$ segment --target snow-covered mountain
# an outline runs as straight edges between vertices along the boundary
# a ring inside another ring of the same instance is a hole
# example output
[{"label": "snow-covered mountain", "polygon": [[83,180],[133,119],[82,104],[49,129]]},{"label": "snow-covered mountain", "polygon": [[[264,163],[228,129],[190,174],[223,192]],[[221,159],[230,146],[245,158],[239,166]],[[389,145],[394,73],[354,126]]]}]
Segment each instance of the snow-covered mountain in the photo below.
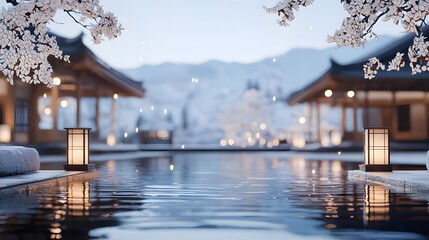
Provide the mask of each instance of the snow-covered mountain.
[{"label": "snow-covered mountain", "polygon": [[[314,80],[329,68],[330,57],[341,63],[346,63],[362,57],[396,39],[384,36],[375,41],[371,41],[363,48],[336,48],[332,47],[324,49],[293,49],[284,54],[250,64],[230,63],[215,61],[210,61],[200,64],[179,64],[167,63],[159,65],[145,65],[135,69],[127,69],[122,71],[135,80],[142,81],[147,92],[144,100],[123,101],[123,112],[133,108],[133,114],[122,113],[130,117],[118,121],[118,130],[132,132],[138,120],[140,127],[149,129],[174,128],[181,142],[209,142],[216,143],[222,135],[218,126],[218,113],[223,107],[239,102],[248,87],[258,88],[272,104],[272,121],[278,130],[290,125],[296,120],[303,108],[292,109],[286,105],[285,100],[290,93],[301,88]],[[134,119],[140,116],[140,120]],[[141,108],[142,112],[136,110]]]}]

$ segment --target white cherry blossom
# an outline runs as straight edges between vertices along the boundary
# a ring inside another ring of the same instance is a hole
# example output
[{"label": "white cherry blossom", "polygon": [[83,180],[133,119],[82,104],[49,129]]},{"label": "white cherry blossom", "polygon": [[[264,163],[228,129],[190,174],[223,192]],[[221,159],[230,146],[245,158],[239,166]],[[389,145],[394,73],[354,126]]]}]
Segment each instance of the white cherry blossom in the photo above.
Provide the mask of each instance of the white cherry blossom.
[{"label": "white cherry blossom", "polygon": [[104,11],[98,0],[29,0],[25,1],[8,1],[13,4],[7,8],[0,9],[0,70],[6,77],[8,82],[13,84],[15,77],[24,82],[34,84],[42,83],[52,88],[52,79],[51,75],[53,71],[52,67],[48,60],[50,56],[69,62],[69,56],[64,56],[57,44],[56,38],[48,33],[47,23],[53,20],[56,13],[60,11],[66,12],[74,21],[90,31],[93,42],[97,44],[106,39],[113,39],[120,35],[123,28],[112,13]]},{"label": "white cherry blossom", "polygon": [[369,62],[363,66],[364,76],[366,79],[370,79],[374,78],[377,73],[377,72],[379,69],[383,70],[385,69],[385,65],[380,62],[378,58],[372,57],[374,58],[369,59]]},{"label": "white cherry blossom", "polygon": [[[412,46],[410,46],[408,53],[413,74],[429,70],[428,60],[429,58],[428,48],[429,44],[426,39],[419,34],[425,25],[426,16],[429,14],[429,0],[373,0],[369,1],[355,0],[341,0],[343,6],[348,15],[343,22],[339,29],[335,31],[333,35],[328,35],[327,40],[328,43],[334,43],[338,46],[360,46],[365,44],[369,39],[378,36],[372,29],[379,21],[391,22],[397,25],[401,25],[404,31],[415,33],[416,37]],[[294,19],[294,12],[301,8],[313,3],[313,0],[281,0],[273,7],[269,8],[265,8],[268,13],[276,13],[281,17],[278,23],[283,26],[289,25]],[[364,74],[365,78],[369,79],[373,78],[382,65],[379,60],[372,58],[368,63],[364,65]],[[403,58],[404,53],[398,53],[389,63],[387,71],[398,70],[406,64]]]}]

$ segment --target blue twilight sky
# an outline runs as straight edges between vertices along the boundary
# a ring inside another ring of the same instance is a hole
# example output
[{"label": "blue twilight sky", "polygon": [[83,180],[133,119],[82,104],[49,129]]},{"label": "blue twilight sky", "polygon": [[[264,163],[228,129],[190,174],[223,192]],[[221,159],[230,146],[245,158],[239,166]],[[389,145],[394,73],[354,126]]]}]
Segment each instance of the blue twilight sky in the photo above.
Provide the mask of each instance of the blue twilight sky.
[{"label": "blue twilight sky", "polygon": [[[340,0],[318,0],[311,6],[300,10],[291,26],[287,28],[281,27],[276,24],[277,16],[273,14],[267,14],[261,6],[273,6],[277,0],[177,0],[173,1],[157,0],[100,0],[105,9],[115,13],[125,29],[121,37],[112,41],[107,41],[95,47],[87,37],[86,43],[99,56],[113,67],[124,68],[132,68],[145,64],[158,64],[166,62],[185,63],[199,63],[214,59],[223,61],[248,63],[257,61],[264,58],[276,56],[296,47],[304,47],[323,48],[328,46],[325,40],[327,35],[333,33],[340,25],[345,15]],[[65,24],[50,24],[50,28],[58,34],[71,37],[79,34],[83,29],[62,14],[56,20]],[[377,33],[396,35],[402,31],[389,22],[376,28]]]}]

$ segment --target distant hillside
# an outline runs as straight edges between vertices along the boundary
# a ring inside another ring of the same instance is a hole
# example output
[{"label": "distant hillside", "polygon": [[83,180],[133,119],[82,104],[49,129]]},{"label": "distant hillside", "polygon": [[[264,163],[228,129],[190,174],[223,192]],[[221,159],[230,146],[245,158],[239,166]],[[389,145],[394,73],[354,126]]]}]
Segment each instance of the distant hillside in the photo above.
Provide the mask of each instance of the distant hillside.
[{"label": "distant hillside", "polygon": [[[208,132],[217,130],[217,114],[222,107],[240,100],[249,83],[257,86],[269,100],[274,96],[280,101],[284,100],[291,92],[303,87],[321,75],[329,67],[330,57],[341,63],[346,63],[365,56],[384,45],[395,40],[391,37],[381,37],[376,41],[371,41],[363,48],[336,48],[332,47],[324,49],[293,49],[284,54],[250,64],[228,63],[217,61],[209,61],[202,64],[177,64],[167,63],[155,66],[145,65],[135,69],[122,70],[132,78],[143,82],[147,92],[144,100],[134,104],[136,109],[140,106],[143,110],[141,122],[145,123],[146,128],[158,128],[162,121],[171,121],[171,126],[176,129],[180,129],[185,118],[192,127],[190,131],[197,132],[203,131]],[[283,113],[272,114],[279,118],[279,124],[285,125],[295,116],[286,104],[279,111]],[[131,132],[135,124],[119,123],[120,128]],[[192,83],[191,78],[198,78],[198,84]],[[130,108],[131,103],[126,103],[123,108]],[[164,108],[168,113],[163,115]],[[154,106],[154,110],[149,109]]]}]

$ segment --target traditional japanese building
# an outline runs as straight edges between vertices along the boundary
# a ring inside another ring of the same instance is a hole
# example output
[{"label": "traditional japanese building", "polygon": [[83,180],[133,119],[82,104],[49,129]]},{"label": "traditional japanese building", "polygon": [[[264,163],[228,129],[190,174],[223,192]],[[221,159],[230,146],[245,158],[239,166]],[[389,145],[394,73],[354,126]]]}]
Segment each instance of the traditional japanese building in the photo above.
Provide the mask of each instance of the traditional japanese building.
[{"label": "traditional japanese building", "polygon": [[[70,63],[53,58],[50,61],[53,67],[54,87],[50,88],[43,84],[34,85],[22,83],[18,78],[13,86],[6,81],[5,77],[1,77],[0,82],[0,142],[31,143],[54,142],[61,142],[66,141],[64,127],[87,127],[82,125],[82,98],[93,99],[93,124],[94,137],[97,138],[100,128],[100,98],[112,98],[111,118],[115,113],[113,96],[135,97],[142,98],[145,94],[141,83],[132,80],[106,64],[84,45],[81,35],[71,39],[61,37],[57,37],[58,44],[63,53],[70,56]],[[68,114],[60,114],[60,111],[68,111]],[[67,119],[60,119],[59,116],[68,116]]]},{"label": "traditional japanese building", "polygon": [[[309,116],[311,125],[316,127],[310,127],[314,139],[321,140],[321,121],[320,108],[322,104],[341,108],[341,116],[336,116],[342,120],[339,127],[343,140],[362,142],[362,126],[375,126],[392,127],[392,141],[429,141],[429,72],[412,75],[407,55],[409,46],[413,43],[414,34],[410,34],[359,60],[349,64],[342,65],[331,59],[331,67],[317,79],[302,89],[291,94],[288,99],[289,105],[302,104],[308,104],[311,110]],[[387,66],[389,61],[393,59],[397,52],[403,52],[407,64],[399,71],[379,71],[375,78],[371,80],[364,79],[363,65],[367,63],[369,58],[376,57]],[[429,36],[429,29],[425,29],[424,35]],[[352,127],[346,127],[346,124],[351,122]]]}]

